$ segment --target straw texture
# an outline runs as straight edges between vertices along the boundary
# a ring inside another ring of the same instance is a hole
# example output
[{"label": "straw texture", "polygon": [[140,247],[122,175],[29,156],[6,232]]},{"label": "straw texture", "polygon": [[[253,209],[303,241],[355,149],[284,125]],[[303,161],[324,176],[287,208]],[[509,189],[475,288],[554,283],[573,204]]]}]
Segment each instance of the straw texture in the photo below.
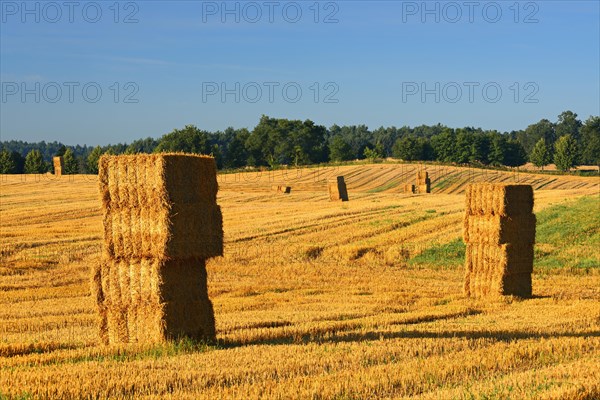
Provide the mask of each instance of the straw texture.
[{"label": "straw texture", "polygon": [[523,297],[530,297],[532,293],[531,275],[533,271],[534,249],[536,226],[536,216],[532,213],[533,205],[533,191],[530,185],[474,184],[467,187],[463,233],[463,238],[467,244],[466,249],[465,276],[464,291],[469,296],[513,295]]},{"label": "straw texture", "polygon": [[94,268],[92,276],[92,292],[98,308],[100,338],[105,343],[160,342],[185,336],[193,339],[211,341],[215,339],[214,312],[208,296],[205,260],[223,254],[222,214],[216,200],[217,192],[216,169],[213,157],[177,154],[154,154],[129,156],[102,156],[99,162],[99,180],[104,230],[104,249],[101,263]]}]

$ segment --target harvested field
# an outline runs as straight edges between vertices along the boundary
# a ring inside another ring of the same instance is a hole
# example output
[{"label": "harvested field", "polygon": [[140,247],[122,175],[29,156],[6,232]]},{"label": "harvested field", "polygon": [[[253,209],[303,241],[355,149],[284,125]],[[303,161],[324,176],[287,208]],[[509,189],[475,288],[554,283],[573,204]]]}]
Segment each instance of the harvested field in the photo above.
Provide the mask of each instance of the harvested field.
[{"label": "harvested field", "polygon": [[[95,300],[90,290],[91,267],[102,262],[102,220],[97,177],[2,176],[0,182],[0,257],[0,394],[8,397],[55,398],[107,397],[184,398],[421,398],[425,399],[456,398],[591,399],[600,397],[600,254],[600,216],[589,211],[598,206],[599,183],[597,178],[519,174],[519,182],[535,182],[535,206],[537,225],[532,281],[534,298],[523,300],[511,296],[491,299],[466,298],[463,293],[464,264],[467,250],[461,239],[465,207],[464,192],[470,176],[483,177],[488,171],[453,169],[446,175],[431,170],[432,194],[427,196],[403,194],[403,183],[415,178],[416,170],[404,173],[400,165],[367,165],[326,169],[297,180],[278,178],[294,187],[292,196],[273,196],[268,177],[252,182],[256,174],[219,176],[218,202],[223,216],[224,254],[206,262],[208,294],[214,308],[217,345],[205,345],[187,341],[155,345],[135,344],[110,347],[99,345]],[[329,202],[326,179],[343,174],[353,200],[349,202]],[[497,174],[495,180],[513,182],[514,175]],[[144,296],[145,280],[140,274],[139,295]],[[138,297],[118,297],[124,302]],[[496,232],[501,242],[505,231]]]}]

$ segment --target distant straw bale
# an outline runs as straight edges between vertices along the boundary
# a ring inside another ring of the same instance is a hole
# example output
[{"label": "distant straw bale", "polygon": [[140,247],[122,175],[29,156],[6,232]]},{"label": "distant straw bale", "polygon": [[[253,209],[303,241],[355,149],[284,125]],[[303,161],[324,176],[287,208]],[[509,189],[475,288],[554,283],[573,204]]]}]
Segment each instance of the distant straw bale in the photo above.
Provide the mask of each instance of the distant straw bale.
[{"label": "distant straw bale", "polygon": [[277,192],[277,193],[290,194],[292,189],[290,186],[280,185],[273,185],[271,188],[271,190]]},{"label": "distant straw bale", "polygon": [[415,193],[416,189],[414,184],[405,184],[404,187],[404,193]]},{"label": "distant straw bale", "polygon": [[339,176],[335,178],[328,181],[328,186],[330,201],[348,201],[348,195],[346,186],[345,181],[343,176]]},{"label": "distant straw bale", "polygon": [[64,170],[64,158],[61,156],[56,156],[58,157],[53,157],[53,161],[54,173],[55,176],[60,176],[63,174]]}]

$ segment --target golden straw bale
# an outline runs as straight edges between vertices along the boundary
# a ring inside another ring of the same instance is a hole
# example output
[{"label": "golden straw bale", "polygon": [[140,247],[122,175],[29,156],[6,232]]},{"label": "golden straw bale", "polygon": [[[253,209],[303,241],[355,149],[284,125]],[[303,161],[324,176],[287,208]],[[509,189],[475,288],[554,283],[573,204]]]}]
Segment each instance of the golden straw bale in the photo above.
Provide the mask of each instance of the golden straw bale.
[{"label": "golden straw bale", "polygon": [[222,255],[222,244],[223,238],[221,213],[216,203],[217,184],[214,158],[194,155],[155,154],[130,156],[103,156],[100,161],[100,189],[104,215],[104,247],[110,256],[116,258],[133,258],[156,257],[164,258],[195,257],[205,259]]},{"label": "golden straw bale", "polygon": [[330,201],[348,201],[348,195],[346,186],[345,181],[343,176],[339,176],[335,178],[328,181],[328,186]]},{"label": "golden straw bale", "polygon": [[64,159],[62,156],[53,157],[53,159],[54,175],[59,176],[63,175],[64,169]]},{"label": "golden straw bale", "polygon": [[[215,339],[215,328],[213,308],[208,296],[206,269],[204,260],[191,259],[183,260],[141,260],[128,262],[121,260],[104,259],[99,270],[104,270],[111,278],[104,281],[96,278],[93,284],[100,317],[99,331],[102,341],[107,344],[137,342],[160,342],[184,336],[199,340],[211,341]],[[94,276],[100,275],[96,272]]]},{"label": "golden straw bale", "polygon": [[504,217],[497,215],[472,215],[466,214],[464,219],[463,232],[464,242],[471,243],[502,244],[508,243],[523,244],[531,244],[535,243],[536,226],[536,218],[534,214],[525,214],[512,217]]},{"label": "golden straw bale", "polygon": [[508,184],[502,183],[476,183],[467,186],[465,199],[466,211],[469,215],[489,215],[512,216],[531,214],[533,210],[533,190],[531,185]]}]

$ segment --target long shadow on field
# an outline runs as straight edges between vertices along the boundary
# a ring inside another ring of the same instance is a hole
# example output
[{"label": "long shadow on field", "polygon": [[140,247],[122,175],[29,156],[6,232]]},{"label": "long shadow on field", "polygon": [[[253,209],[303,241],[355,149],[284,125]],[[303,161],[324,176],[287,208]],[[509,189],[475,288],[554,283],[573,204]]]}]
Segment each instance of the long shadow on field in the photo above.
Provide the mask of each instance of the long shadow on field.
[{"label": "long shadow on field", "polygon": [[266,338],[257,338],[241,341],[231,341],[227,340],[220,342],[225,347],[235,347],[251,345],[278,345],[319,343],[317,344],[373,341],[385,339],[424,339],[428,338],[441,339],[463,338],[468,339],[490,339],[502,342],[509,342],[518,340],[537,339],[545,339],[561,337],[600,337],[600,331],[595,331],[583,333],[558,332],[550,333],[538,333],[513,330],[504,330],[484,332],[480,331],[468,331],[464,330],[456,331],[438,331],[416,330],[397,332],[370,330],[365,332],[348,332],[340,331],[323,333],[313,330],[309,332],[288,334]]}]

